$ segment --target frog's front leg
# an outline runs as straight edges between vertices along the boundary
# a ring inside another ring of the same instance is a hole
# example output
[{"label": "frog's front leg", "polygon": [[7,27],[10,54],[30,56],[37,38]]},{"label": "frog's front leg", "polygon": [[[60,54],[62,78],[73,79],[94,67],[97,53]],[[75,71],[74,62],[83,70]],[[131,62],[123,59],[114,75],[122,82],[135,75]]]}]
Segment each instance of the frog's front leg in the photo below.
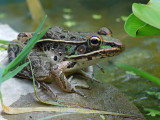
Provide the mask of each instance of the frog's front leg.
[{"label": "frog's front leg", "polygon": [[76,90],[76,86],[71,84],[72,75],[68,80],[65,74],[64,73],[65,69],[69,69],[67,67],[71,65],[73,63],[71,62],[65,61],[63,62],[62,62],[58,64],[53,65],[51,69],[51,76],[55,79],[57,83],[60,87],[61,89],[67,92],[75,92],[82,96],[84,96],[83,93],[81,93],[77,88]]}]

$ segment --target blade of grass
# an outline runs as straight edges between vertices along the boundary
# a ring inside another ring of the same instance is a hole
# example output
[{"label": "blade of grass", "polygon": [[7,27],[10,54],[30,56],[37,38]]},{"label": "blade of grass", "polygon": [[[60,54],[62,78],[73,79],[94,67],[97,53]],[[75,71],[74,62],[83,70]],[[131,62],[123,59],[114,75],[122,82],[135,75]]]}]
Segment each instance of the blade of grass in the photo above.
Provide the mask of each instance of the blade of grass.
[{"label": "blade of grass", "polygon": [[8,107],[4,105],[5,109],[6,108],[4,112],[8,114],[18,114],[32,112],[45,112],[43,111],[50,112],[58,112],[65,113],[80,114],[101,114],[106,115],[121,116],[125,118],[141,118],[141,120],[145,120],[144,119],[138,116],[129,114],[125,114],[113,112],[102,111],[100,110],[95,110],[84,108],[75,108],[59,107],[32,107],[20,108],[16,108]]},{"label": "blade of grass", "polygon": [[[9,109],[11,109],[3,104],[3,100],[1,90],[1,86],[2,82],[6,80],[7,79],[8,79],[12,76],[17,72],[21,70],[22,68],[23,67],[29,63],[26,63],[19,67],[14,70],[12,74],[12,72],[8,73],[10,70],[14,68],[24,60],[27,55],[34,46],[39,39],[47,32],[48,28],[45,29],[42,33],[38,35],[38,33],[42,27],[47,17],[46,15],[37,29],[33,36],[26,46],[18,56],[9,64],[7,66],[5,69],[0,68],[0,94],[1,104],[3,108],[4,111],[8,112]],[[8,42],[1,40],[1,43],[5,44],[9,44],[11,42]],[[7,74],[9,76],[4,76]]]},{"label": "blade of grass", "polygon": [[131,66],[123,64],[116,64],[116,65],[129,71],[132,71],[138,75],[139,75],[157,84],[160,86],[160,79],[146,72]]},{"label": "blade of grass", "polygon": [[75,114],[82,114],[80,113],[60,113],[62,114],[57,114],[49,116],[47,116],[42,118],[36,119],[39,120],[45,120],[53,118],[60,116],[68,115]]},{"label": "blade of grass", "polygon": [[14,68],[24,60],[27,55],[31,50],[39,39],[46,33],[49,28],[46,28],[45,31],[44,29],[42,33],[38,35],[38,33],[42,27],[45,21],[47,16],[46,15],[37,29],[33,36],[26,46],[24,48],[20,54],[10,63],[8,65],[5,70],[3,75],[7,75],[5,74],[10,70]]},{"label": "blade of grass", "polygon": [[4,74],[4,68],[0,68],[0,88],[1,90],[1,86],[2,82],[1,83],[3,72]]},{"label": "blade of grass", "polygon": [[4,40],[0,40],[0,44],[8,45],[11,44],[15,44],[19,46],[23,47],[23,46],[17,43],[12,43],[14,42]]},{"label": "blade of grass", "polygon": [[[12,42],[4,40],[0,40],[0,44],[8,45],[13,43]],[[15,43],[14,42],[14,44],[15,44]]]},{"label": "blade of grass", "polygon": [[0,43],[6,45],[8,45],[12,43],[10,41],[0,40]]},{"label": "blade of grass", "polygon": [[4,68],[0,68],[0,78],[1,80],[4,70]]},{"label": "blade of grass", "polygon": [[3,82],[13,77],[19,72],[26,66],[30,63],[28,62],[23,64],[22,65],[17,67],[15,70],[9,72],[4,76],[2,78],[0,82]]}]

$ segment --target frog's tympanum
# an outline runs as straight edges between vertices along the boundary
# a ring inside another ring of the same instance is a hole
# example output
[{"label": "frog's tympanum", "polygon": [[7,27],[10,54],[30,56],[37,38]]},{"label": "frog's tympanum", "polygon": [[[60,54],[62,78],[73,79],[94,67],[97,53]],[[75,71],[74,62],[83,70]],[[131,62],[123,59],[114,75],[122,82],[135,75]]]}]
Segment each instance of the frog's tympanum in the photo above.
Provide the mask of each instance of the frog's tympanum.
[{"label": "frog's tympanum", "polygon": [[[100,29],[97,33],[91,32],[71,32],[64,29],[60,27],[51,27],[45,34],[36,44],[29,54],[29,57],[31,61],[32,66],[35,79],[40,83],[51,83],[54,79],[63,91],[70,92],[74,92],[78,93],[82,95],[82,94],[76,87],[84,88],[84,86],[80,84],[72,85],[71,81],[73,77],[73,74],[80,74],[88,79],[94,80],[93,75],[93,68],[90,66],[98,63],[102,59],[103,59],[117,55],[123,51],[124,47],[121,42],[117,39],[111,37],[111,33],[110,30],[104,27]],[[18,45],[13,44],[8,47],[9,60],[10,62],[22,51],[22,47]],[[12,41],[25,46],[30,39],[34,33],[19,33],[18,40]],[[22,78],[32,79],[32,76],[30,66],[29,65],[16,75]],[[23,62],[29,61],[27,57]]]}]

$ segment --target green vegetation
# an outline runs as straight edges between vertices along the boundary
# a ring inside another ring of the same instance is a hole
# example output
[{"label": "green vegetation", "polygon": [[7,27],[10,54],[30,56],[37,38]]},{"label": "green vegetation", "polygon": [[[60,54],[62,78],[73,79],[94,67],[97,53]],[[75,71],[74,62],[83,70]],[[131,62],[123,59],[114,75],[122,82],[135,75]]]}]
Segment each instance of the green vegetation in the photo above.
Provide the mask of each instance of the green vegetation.
[{"label": "green vegetation", "polygon": [[0,13],[0,19],[2,19],[6,17],[6,14],[4,13]]},{"label": "green vegetation", "polygon": [[147,79],[160,86],[160,79],[144,71],[133,67],[128,65],[122,64],[117,64],[117,66],[118,66],[125,69],[129,71],[131,71],[137,74],[138,75],[139,75]]},{"label": "green vegetation", "polygon": [[134,3],[132,6],[132,11],[134,12],[130,15],[129,16],[126,22],[124,27],[126,32],[130,35],[134,37],[141,36],[147,36],[156,35],[160,35],[160,13],[160,1],[158,0],[150,0],[148,4],[146,5]]},{"label": "green vegetation", "polygon": [[46,28],[46,29],[42,31],[42,33],[38,35],[38,33],[41,29],[45,21],[46,17],[45,17],[42,22],[38,28],[35,32],[33,36],[26,46],[24,48],[20,54],[10,63],[9,63],[5,69],[2,78],[4,76],[9,72],[15,68],[24,60],[27,55],[31,50],[39,39],[44,35],[49,28]]},{"label": "green vegetation", "polygon": [[76,24],[76,22],[74,21],[68,20],[70,21],[66,21],[65,20],[64,25],[70,28],[71,27],[75,26]]},{"label": "green vegetation", "polygon": [[68,8],[64,8],[63,11],[65,13],[71,13],[72,11],[72,9]]},{"label": "green vegetation", "polygon": [[[132,10],[133,12],[127,19],[124,27],[126,32],[130,35],[134,37],[143,36],[149,36],[156,35],[160,35],[160,13],[160,1],[158,0],[150,0],[147,5],[134,3],[132,6]],[[117,64],[117,66],[118,66],[127,70],[127,71],[131,71],[143,77],[160,86],[160,79],[142,70],[135,68],[134,67],[122,64]],[[150,113],[146,114],[149,115],[153,116],[160,115],[160,111],[146,108],[144,110]],[[146,92],[150,95],[154,95],[158,96],[158,99],[160,99],[160,93],[158,92]]]},{"label": "green vegetation", "polygon": [[93,14],[92,17],[93,19],[98,20],[102,18],[103,17],[99,14]]}]

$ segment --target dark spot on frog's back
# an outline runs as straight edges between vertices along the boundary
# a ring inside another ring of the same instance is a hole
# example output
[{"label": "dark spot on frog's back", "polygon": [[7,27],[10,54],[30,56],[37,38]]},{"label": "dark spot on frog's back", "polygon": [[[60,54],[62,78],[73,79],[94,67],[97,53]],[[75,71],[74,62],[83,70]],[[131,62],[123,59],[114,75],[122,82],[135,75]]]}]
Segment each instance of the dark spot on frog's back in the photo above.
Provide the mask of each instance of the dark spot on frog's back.
[{"label": "dark spot on frog's back", "polygon": [[73,68],[76,64],[76,62],[73,62],[66,67],[68,68]]},{"label": "dark spot on frog's back", "polygon": [[54,61],[57,61],[58,59],[58,57],[56,56],[54,56]]},{"label": "dark spot on frog's back", "polygon": [[58,46],[58,43],[55,42],[53,45],[53,47],[55,50]]},{"label": "dark spot on frog's back", "polygon": [[60,39],[62,40],[66,38],[65,35],[60,35]]}]

